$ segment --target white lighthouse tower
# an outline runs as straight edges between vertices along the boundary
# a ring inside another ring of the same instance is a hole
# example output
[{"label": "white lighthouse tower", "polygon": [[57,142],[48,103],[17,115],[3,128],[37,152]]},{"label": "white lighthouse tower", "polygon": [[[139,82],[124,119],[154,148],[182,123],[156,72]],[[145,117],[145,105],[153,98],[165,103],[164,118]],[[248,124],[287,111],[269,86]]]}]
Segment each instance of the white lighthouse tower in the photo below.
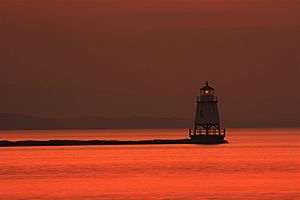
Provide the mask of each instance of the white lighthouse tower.
[{"label": "white lighthouse tower", "polygon": [[200,89],[200,96],[197,97],[197,104],[194,129],[189,129],[189,135],[191,139],[194,143],[227,143],[224,139],[225,135],[225,129],[220,129],[220,121],[217,103],[218,103],[217,98],[214,94],[214,89],[209,85],[206,80],[206,85]]}]

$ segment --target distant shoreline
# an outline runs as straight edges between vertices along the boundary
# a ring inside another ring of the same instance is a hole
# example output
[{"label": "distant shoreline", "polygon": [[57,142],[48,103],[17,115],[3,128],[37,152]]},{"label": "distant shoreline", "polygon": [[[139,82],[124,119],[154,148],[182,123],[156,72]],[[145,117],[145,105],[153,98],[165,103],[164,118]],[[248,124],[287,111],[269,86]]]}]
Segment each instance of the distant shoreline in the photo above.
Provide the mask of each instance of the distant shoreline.
[{"label": "distant shoreline", "polygon": [[[5,113],[0,113],[0,130],[96,130],[119,129],[188,129],[194,126],[194,118],[154,117],[139,116],[131,117],[107,118],[105,117],[80,117],[58,118],[44,118],[21,114]],[[227,121],[221,124],[227,128],[300,128],[300,122],[293,120],[289,120],[279,123],[275,123],[273,120],[260,122],[244,120],[246,121]]]},{"label": "distant shoreline", "polygon": [[193,119],[181,118],[155,117],[122,117],[116,118],[94,117],[80,117],[58,118],[44,118],[20,114],[0,113],[0,130],[65,130],[104,129],[158,129],[181,128],[187,128],[193,125]]}]

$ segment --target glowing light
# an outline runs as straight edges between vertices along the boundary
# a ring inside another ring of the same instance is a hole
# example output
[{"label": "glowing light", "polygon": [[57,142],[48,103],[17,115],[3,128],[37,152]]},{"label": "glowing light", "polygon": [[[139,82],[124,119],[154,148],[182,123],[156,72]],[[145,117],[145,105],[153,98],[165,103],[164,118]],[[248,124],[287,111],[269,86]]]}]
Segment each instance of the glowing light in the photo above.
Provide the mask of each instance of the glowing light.
[{"label": "glowing light", "polygon": [[207,90],[205,90],[205,94],[209,94],[209,91]]}]

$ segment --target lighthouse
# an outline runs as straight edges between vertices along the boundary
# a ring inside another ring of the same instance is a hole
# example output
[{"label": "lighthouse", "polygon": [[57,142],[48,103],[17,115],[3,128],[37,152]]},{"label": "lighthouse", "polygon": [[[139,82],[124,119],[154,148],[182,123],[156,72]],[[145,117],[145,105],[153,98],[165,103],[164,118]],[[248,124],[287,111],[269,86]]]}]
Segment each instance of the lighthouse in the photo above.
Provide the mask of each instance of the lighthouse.
[{"label": "lighthouse", "polygon": [[224,140],[225,136],[225,129],[220,129],[220,120],[217,103],[218,103],[217,97],[215,96],[213,87],[209,86],[208,81],[206,83],[200,90],[200,96],[197,97],[197,101],[196,112],[195,116],[194,129],[189,129],[189,135],[193,143],[205,143],[209,144],[218,143],[228,143]]}]

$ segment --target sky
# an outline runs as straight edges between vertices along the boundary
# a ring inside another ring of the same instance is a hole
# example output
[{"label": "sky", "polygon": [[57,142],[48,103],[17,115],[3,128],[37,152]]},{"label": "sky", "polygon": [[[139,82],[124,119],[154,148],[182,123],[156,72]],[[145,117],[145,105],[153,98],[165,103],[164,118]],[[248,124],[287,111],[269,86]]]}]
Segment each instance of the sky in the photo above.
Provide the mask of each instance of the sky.
[{"label": "sky", "polygon": [[0,112],[26,114],[44,117],[102,116],[107,117],[153,116],[164,117],[193,118],[195,113],[195,101],[201,87],[206,80],[216,89],[222,121],[245,121],[253,124],[266,121],[288,125],[298,123],[300,118],[300,0],[118,0],[1,0],[0,13]]}]

